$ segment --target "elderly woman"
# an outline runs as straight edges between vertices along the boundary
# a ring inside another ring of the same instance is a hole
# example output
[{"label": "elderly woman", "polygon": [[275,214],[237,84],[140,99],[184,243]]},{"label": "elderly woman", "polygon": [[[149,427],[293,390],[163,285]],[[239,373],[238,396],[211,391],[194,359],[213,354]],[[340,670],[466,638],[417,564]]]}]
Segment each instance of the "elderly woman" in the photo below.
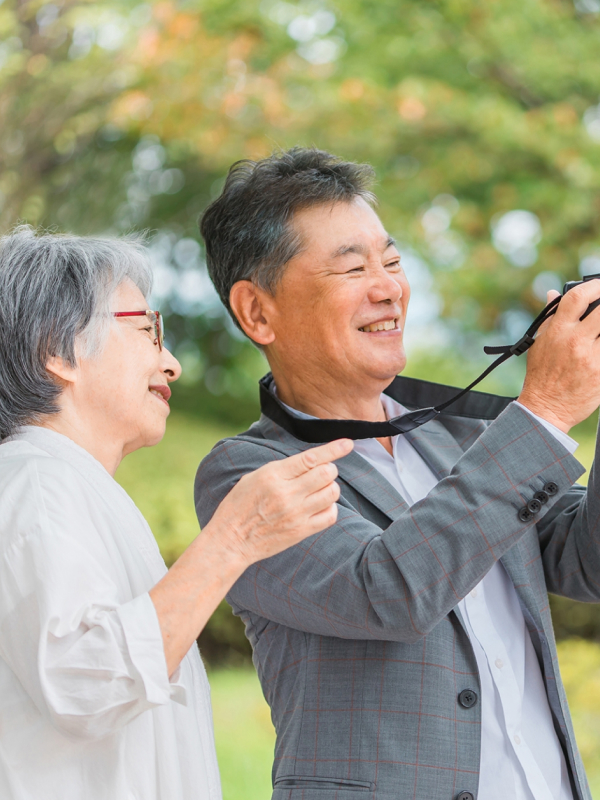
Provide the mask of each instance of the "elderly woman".
[{"label": "elderly woman", "polygon": [[147,310],[151,273],[142,246],[134,242],[36,234],[26,228],[0,239],[0,658],[0,796],[5,800],[192,800],[212,800],[221,794],[213,743],[208,682],[194,641],[218,603],[249,564],[275,554],[333,523],[338,492],[332,460],[350,452],[350,442],[337,442],[266,466],[239,481],[210,522],[168,572],[146,521],[113,476],[124,455],[162,439],[169,410],[170,383],[179,378],[180,365],[164,346],[160,313]]}]

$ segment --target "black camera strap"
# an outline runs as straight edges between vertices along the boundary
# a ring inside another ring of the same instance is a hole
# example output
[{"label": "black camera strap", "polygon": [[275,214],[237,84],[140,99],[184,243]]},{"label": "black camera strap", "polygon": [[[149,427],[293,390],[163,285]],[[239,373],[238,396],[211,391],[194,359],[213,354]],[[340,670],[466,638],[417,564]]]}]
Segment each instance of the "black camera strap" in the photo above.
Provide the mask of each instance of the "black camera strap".
[{"label": "black camera strap", "polygon": [[490,394],[472,391],[484,378],[513,355],[520,356],[532,346],[535,334],[544,322],[554,314],[562,297],[558,296],[546,306],[531,324],[522,338],[516,344],[483,348],[487,355],[498,354],[498,358],[466,388],[457,392],[455,388],[419,380],[397,376],[384,393],[406,407],[416,409],[382,423],[360,420],[318,419],[301,419],[291,414],[272,391],[272,374],[267,374],[260,382],[260,399],[262,413],[296,438],[307,443],[322,443],[341,438],[359,439],[388,437],[408,433],[442,414],[472,418],[492,420],[514,399]]}]

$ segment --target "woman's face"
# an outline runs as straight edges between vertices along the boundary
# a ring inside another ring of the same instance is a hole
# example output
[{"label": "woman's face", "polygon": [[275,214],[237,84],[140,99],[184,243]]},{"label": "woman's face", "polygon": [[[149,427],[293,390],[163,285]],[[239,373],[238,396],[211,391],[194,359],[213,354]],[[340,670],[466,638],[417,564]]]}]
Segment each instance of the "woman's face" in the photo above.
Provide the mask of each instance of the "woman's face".
[{"label": "woman's face", "polygon": [[[168,385],[182,374],[180,364],[164,346],[161,352],[155,341],[154,331],[145,316],[117,317],[110,329],[103,351],[99,357],[79,360],[76,371],[76,380],[67,387],[65,401],[78,416],[86,421],[96,436],[108,437],[122,449],[122,456],[141,447],[154,445],[162,439],[170,410],[168,400],[171,393]],[[112,298],[111,312],[147,310],[148,304],[142,293],[131,281],[127,280],[119,286]]]}]

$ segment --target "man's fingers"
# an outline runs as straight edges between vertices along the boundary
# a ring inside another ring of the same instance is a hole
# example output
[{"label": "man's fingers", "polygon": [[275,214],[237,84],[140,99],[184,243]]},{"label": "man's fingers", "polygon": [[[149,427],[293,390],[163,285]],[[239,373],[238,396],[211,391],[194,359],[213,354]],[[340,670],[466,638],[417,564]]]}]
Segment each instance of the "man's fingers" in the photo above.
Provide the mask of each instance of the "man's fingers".
[{"label": "man's fingers", "polygon": [[293,456],[289,457],[282,462],[277,462],[282,465],[280,474],[285,478],[290,479],[296,478],[322,464],[330,462],[343,457],[349,454],[353,448],[353,444],[352,440],[346,439],[340,439],[326,444],[315,447]]},{"label": "man's fingers", "polygon": [[[554,299],[560,295],[559,291],[553,290],[549,290],[547,293],[547,306]],[[554,315],[548,318],[539,328],[537,334],[538,335],[546,329],[553,319]]]},{"label": "man's fingers", "polygon": [[547,293],[547,305],[555,299],[555,298],[560,296],[560,292],[556,290],[548,290]]},{"label": "man's fingers", "polygon": [[575,323],[579,321],[591,303],[600,298],[600,280],[594,279],[583,283],[567,292],[561,300],[558,306],[556,314],[556,319],[561,321]]},{"label": "man's fingers", "polygon": [[600,334],[600,306],[598,306],[592,310],[586,318],[579,323],[578,330],[583,337],[596,340]]}]

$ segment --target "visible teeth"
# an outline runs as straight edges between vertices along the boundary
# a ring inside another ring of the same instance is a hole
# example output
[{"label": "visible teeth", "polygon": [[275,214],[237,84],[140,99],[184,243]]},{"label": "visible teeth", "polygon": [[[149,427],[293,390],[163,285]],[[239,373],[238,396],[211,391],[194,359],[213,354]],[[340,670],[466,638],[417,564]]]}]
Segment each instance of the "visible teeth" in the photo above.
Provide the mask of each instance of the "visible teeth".
[{"label": "visible teeth", "polygon": [[156,390],[152,389],[150,389],[150,392],[154,394],[160,398],[162,399],[162,394]]},{"label": "visible teeth", "polygon": [[387,321],[365,326],[359,329],[364,332],[372,332],[388,330],[392,330],[396,328],[396,320],[389,320]]}]

